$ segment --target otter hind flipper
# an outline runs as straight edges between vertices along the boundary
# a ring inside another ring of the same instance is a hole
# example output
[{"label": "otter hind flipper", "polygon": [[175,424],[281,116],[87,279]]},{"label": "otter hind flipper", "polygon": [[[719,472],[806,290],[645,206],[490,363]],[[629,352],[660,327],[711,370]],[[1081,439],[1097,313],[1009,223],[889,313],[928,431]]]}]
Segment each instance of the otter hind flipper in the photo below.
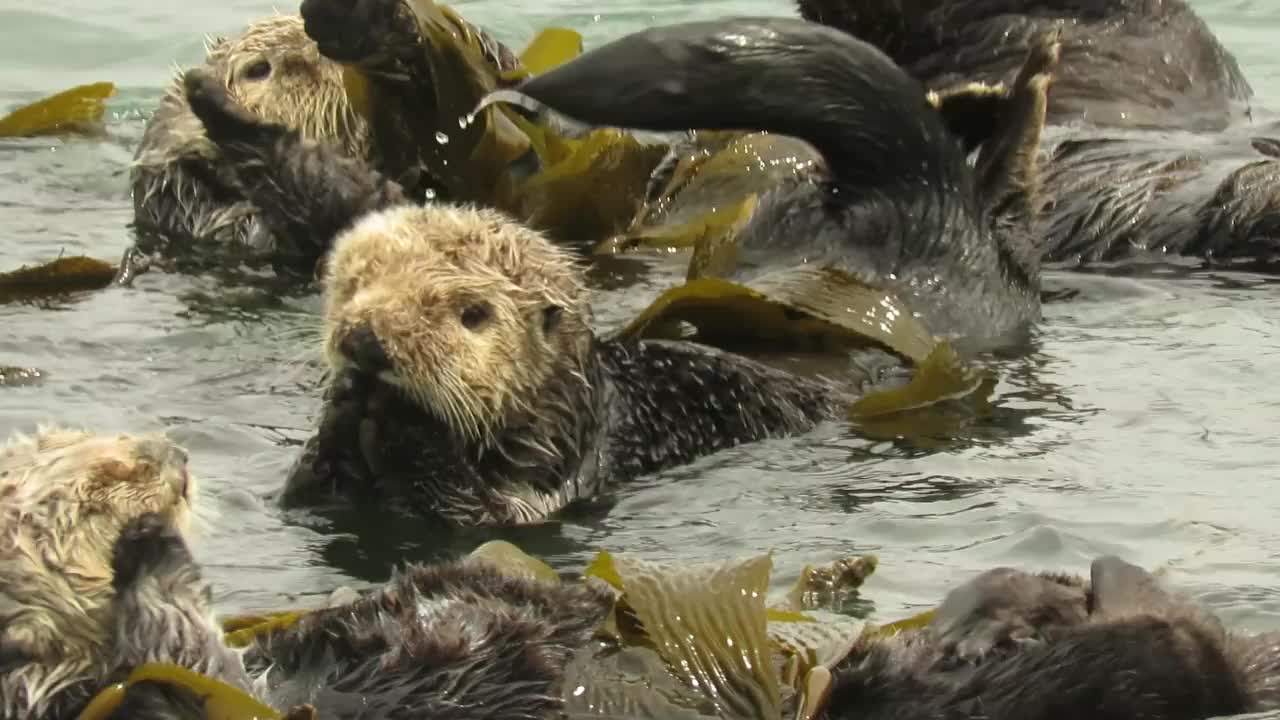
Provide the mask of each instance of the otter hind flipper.
[{"label": "otter hind flipper", "polygon": [[291,254],[318,259],[326,253],[334,238],[357,218],[369,212],[404,202],[404,193],[398,184],[383,177],[362,161],[346,156],[339,148],[320,142],[305,140],[298,131],[256,119],[236,104],[219,81],[211,74],[202,70],[187,70],[183,82],[187,100],[220,154],[231,164],[237,183],[273,233],[291,247],[278,249],[282,257]]},{"label": "otter hind flipper", "polygon": [[982,143],[976,167],[980,191],[994,217],[1013,217],[1029,221],[1035,214],[1039,183],[1038,158],[1041,138],[1047,115],[1049,87],[1061,53],[1060,33],[1056,30],[1042,35],[1030,50],[1009,91],[1008,100],[1001,109],[992,137]]},{"label": "otter hind flipper", "polygon": [[792,18],[760,18],[742,17],[651,28],[602,45],[553,70],[526,80],[514,91],[571,118],[584,123],[665,132],[689,130],[758,130],[796,137],[813,145],[826,160],[830,173],[847,186],[878,187],[904,181],[916,184],[922,176],[928,185],[957,186],[964,171],[963,161],[936,113],[929,110],[923,86],[873,46],[833,28]]}]

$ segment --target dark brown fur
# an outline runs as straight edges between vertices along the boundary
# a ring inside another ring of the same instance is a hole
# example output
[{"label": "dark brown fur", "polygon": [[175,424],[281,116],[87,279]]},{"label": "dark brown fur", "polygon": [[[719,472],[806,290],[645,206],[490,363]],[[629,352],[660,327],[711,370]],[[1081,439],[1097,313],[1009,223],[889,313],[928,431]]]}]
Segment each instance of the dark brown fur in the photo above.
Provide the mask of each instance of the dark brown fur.
[{"label": "dark brown fur", "polygon": [[1079,120],[1105,126],[1175,128],[1202,130],[1221,129],[1240,113],[1237,106],[1253,94],[1233,55],[1220,44],[1206,25],[1183,0],[834,0],[796,0],[803,18],[839,28],[879,47],[934,91],[974,81],[993,83],[1010,80],[1030,47],[1046,32],[1061,29],[1063,52],[1048,113],[1051,125]]},{"label": "dark brown fur", "polygon": [[998,720],[1072,720],[1086,717],[1104,720],[1188,720],[1274,709],[1280,699],[1274,688],[1280,668],[1280,643],[1274,634],[1246,637],[1227,633],[1215,617],[1189,599],[1166,592],[1148,572],[1114,557],[1102,557],[1093,562],[1089,582],[1060,575],[1032,575],[1005,568],[988,571],[948,595],[931,627],[885,640],[864,642],[838,667],[828,717],[867,720],[934,720],[944,718]]}]

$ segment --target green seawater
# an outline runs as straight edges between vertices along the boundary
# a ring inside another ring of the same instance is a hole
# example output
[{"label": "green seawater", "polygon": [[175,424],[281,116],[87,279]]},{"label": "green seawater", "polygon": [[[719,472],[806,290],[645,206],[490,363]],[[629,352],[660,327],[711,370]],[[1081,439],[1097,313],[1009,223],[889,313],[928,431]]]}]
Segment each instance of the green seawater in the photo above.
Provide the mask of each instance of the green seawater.
[{"label": "green seawater", "polygon": [[[733,450],[622,489],[613,508],[555,525],[501,533],[560,568],[578,568],[599,548],[659,559],[705,560],[774,550],[778,588],[793,580],[803,565],[861,552],[878,552],[882,563],[853,611],[886,621],[929,606],[956,583],[997,564],[1085,571],[1092,556],[1111,552],[1167,573],[1168,580],[1217,610],[1228,624],[1245,630],[1280,629],[1280,288],[1264,277],[1184,270],[1104,275],[1050,273],[1047,286],[1079,291],[1072,299],[1047,304],[1029,354],[1003,363],[993,416],[960,438],[930,445],[863,439],[837,427]],[[230,295],[210,281],[151,273],[129,288],[44,306],[0,306],[0,365],[35,365],[49,374],[41,386],[0,389],[0,437],[45,422],[76,424],[106,432],[164,429],[189,448],[204,494],[196,551],[214,579],[219,608],[229,612],[316,602],[336,586],[382,581],[393,563],[467,551],[491,535],[424,536],[412,522],[373,516],[336,525],[307,513],[283,514],[263,499],[279,485],[319,408],[317,298],[269,302]],[[147,112],[176,65],[198,62],[205,33],[231,33],[274,7],[266,2],[185,3],[49,0],[35,4],[0,0],[0,111],[77,83],[108,80],[118,84],[106,138],[90,141],[31,140],[0,142],[0,269],[48,260],[60,252],[116,259],[129,243],[127,167]],[[588,46],[652,24],[733,14],[790,14],[785,0],[618,1],[597,7],[567,0],[460,2],[460,11],[518,48],[541,26],[564,23],[584,32]],[[1274,51],[1280,5],[1270,0],[1202,0],[1195,5],[1244,66],[1262,109],[1280,109],[1280,58]],[[661,290],[671,273],[653,272],[622,293],[607,287],[626,268],[601,270],[601,323],[614,325]]]}]

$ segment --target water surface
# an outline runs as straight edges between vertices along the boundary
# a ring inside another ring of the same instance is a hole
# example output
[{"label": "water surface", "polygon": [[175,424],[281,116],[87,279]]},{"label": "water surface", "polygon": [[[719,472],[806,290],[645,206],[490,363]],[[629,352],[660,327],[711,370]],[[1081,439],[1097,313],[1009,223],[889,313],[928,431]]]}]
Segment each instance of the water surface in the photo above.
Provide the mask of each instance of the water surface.
[{"label": "water surface", "polygon": [[[1278,288],[1268,278],[1181,271],[1117,275],[1051,274],[1050,287],[1076,291],[1071,299],[1049,304],[1027,355],[1003,362],[993,416],[959,438],[923,444],[869,439],[830,425],[802,438],[736,449],[625,488],[610,511],[575,517],[559,525],[503,533],[561,568],[578,568],[598,547],[659,559],[697,560],[774,550],[778,586],[794,578],[804,564],[875,551],[883,561],[855,610],[888,620],[933,603],[953,584],[997,563],[1084,571],[1093,555],[1114,552],[1168,575],[1242,629],[1280,628],[1280,565],[1274,468],[1280,467],[1280,360]],[[187,446],[203,483],[207,521],[196,551],[211,570],[220,607],[228,612],[308,602],[339,584],[381,581],[395,562],[468,550],[488,535],[426,536],[410,522],[377,517],[342,524],[303,513],[283,515],[262,499],[277,488],[318,410],[316,297],[281,300],[229,296],[210,281],[152,273],[134,287],[42,307],[0,306],[0,364],[37,366],[49,374],[41,386],[0,390],[0,435],[54,421],[105,431],[164,429]],[[212,4],[52,0],[33,5],[0,2],[0,110],[77,83],[111,79],[120,86],[105,141],[10,141],[0,145],[0,269],[46,260],[61,252],[114,259],[129,245],[127,166],[147,112],[176,64],[199,61],[204,33],[232,33],[273,6],[251,0]],[[517,47],[540,25],[569,24],[583,31],[589,45],[658,22],[729,14],[787,14],[782,1],[612,2],[606,10],[567,0],[513,3],[484,0],[458,3],[463,12]],[[1196,6],[1244,65],[1262,107],[1280,107],[1280,62],[1273,50],[1280,6],[1263,0],[1204,0]],[[605,290],[603,324],[615,323],[659,289],[670,274],[659,271],[625,292]],[[625,264],[596,273],[601,285],[629,272]]]}]

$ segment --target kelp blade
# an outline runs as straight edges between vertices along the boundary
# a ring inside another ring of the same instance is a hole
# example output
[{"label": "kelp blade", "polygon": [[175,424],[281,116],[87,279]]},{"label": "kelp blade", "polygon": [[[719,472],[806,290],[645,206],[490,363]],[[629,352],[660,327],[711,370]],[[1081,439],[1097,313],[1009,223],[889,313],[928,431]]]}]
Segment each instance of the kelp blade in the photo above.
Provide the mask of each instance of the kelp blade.
[{"label": "kelp blade", "polygon": [[944,342],[938,344],[924,361],[919,363],[911,380],[903,386],[871,392],[854,403],[849,413],[850,420],[860,424],[869,424],[891,415],[929,407],[943,401],[973,396],[985,386],[989,392],[992,386],[984,372],[969,365],[961,360],[949,343]]},{"label": "kelp blade", "polygon": [[700,341],[727,348],[739,343],[755,344],[778,349],[836,350],[873,344],[883,346],[914,362],[924,361],[935,345],[931,336],[892,295],[860,283],[835,269],[800,267],[772,272],[752,279],[748,285],[720,277],[698,277],[663,293],[619,333],[624,337],[668,337],[675,322],[685,322],[697,328]]},{"label": "kelp blade", "polygon": [[736,242],[738,234],[752,215],[759,197],[786,180],[803,172],[818,160],[817,152],[804,142],[787,136],[755,132],[696,131],[689,142],[680,144],[680,153],[668,180],[637,214],[630,226],[621,234],[610,238],[596,248],[596,254],[608,254],[641,249],[667,251],[692,248],[705,241],[717,245]]},{"label": "kelp blade", "polygon": [[32,137],[83,131],[101,122],[105,112],[105,100],[115,94],[115,85],[109,82],[99,82],[74,87],[21,107],[0,118],[0,137]]},{"label": "kelp blade", "polygon": [[117,273],[116,267],[107,262],[83,256],[61,257],[39,266],[25,266],[17,270],[0,273],[0,303],[39,299],[76,292],[101,289],[110,285]]},{"label": "kelp blade", "polygon": [[619,610],[633,615],[653,651],[661,656],[670,672],[714,706],[718,715],[725,718],[778,718],[781,706],[781,695],[768,640],[765,601],[772,564],[770,555],[724,564],[670,568],[629,558],[620,558],[601,553],[587,570],[587,575],[601,578],[623,592]]},{"label": "kelp blade", "polygon": [[481,559],[494,565],[502,571],[515,576],[523,576],[550,583],[560,583],[560,576],[552,568],[540,560],[526,553],[512,543],[499,540],[491,540],[479,546],[468,555],[472,558]]},{"label": "kelp blade", "polygon": [[124,700],[131,686],[143,682],[163,683],[186,689],[204,701],[206,720],[280,720],[281,714],[243,691],[220,681],[173,664],[165,663],[147,663],[134,670],[125,681],[107,688],[94,697],[79,716],[79,720],[105,720]]},{"label": "kelp blade", "polygon": [[302,609],[301,611],[286,611],[257,615],[247,615],[231,617],[222,621],[225,642],[231,647],[246,647],[260,637],[271,632],[288,628],[311,611]]},{"label": "kelp blade", "polygon": [[583,49],[583,40],[581,35],[573,29],[562,27],[547,27],[539,32],[520,55],[521,64],[529,73],[538,74],[546,72],[565,63],[579,55]]}]

